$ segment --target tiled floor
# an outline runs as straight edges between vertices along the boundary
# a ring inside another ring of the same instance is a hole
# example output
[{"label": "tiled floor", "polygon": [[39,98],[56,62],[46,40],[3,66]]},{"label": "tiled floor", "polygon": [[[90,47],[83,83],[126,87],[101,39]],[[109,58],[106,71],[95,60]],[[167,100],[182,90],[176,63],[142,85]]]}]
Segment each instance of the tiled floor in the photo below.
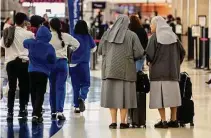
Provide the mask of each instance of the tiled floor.
[{"label": "tiled floor", "polygon": [[[192,68],[193,66],[192,64],[186,62],[183,66],[182,70],[188,72],[192,78],[193,86],[193,99],[195,103],[195,127],[191,128],[188,126],[185,128],[162,130],[160,129],[154,129],[153,126],[159,119],[158,111],[148,109],[149,97],[147,97],[147,128],[145,129],[111,130],[108,129],[108,125],[110,124],[110,115],[108,109],[100,108],[100,71],[92,71],[92,86],[90,90],[89,97],[86,104],[87,110],[82,114],[78,115],[74,114],[71,106],[72,100],[72,96],[71,87],[68,88],[68,94],[66,99],[65,110],[65,114],[67,118],[67,122],[51,122],[49,114],[50,113],[49,106],[48,98],[48,94],[46,94],[45,103],[45,107],[46,111],[44,117],[45,118],[43,126],[37,126],[35,127],[31,125],[31,120],[29,119],[28,123],[19,123],[16,118],[13,124],[7,124],[5,120],[6,114],[5,105],[4,101],[0,101],[3,106],[1,106],[1,138],[31,138],[29,137],[37,138],[46,138],[54,135],[53,138],[211,138],[211,90],[206,84],[205,86],[205,81],[209,79],[209,73],[203,70],[196,70]],[[18,110],[18,101],[16,101],[16,110]],[[168,115],[169,115],[169,110],[167,111]]]}]

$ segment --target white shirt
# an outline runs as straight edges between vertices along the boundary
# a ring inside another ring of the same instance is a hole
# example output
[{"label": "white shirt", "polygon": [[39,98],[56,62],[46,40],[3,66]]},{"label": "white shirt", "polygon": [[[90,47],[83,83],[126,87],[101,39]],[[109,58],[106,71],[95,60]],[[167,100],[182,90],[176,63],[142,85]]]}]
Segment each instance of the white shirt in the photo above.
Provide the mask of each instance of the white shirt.
[{"label": "white shirt", "polygon": [[65,47],[62,47],[61,42],[61,41],[58,37],[58,36],[57,32],[52,31],[54,32],[50,33],[52,34],[52,37],[50,43],[54,48],[55,49],[57,58],[67,58],[67,49],[68,45],[70,46],[73,51],[74,51],[79,47],[80,43],[74,38],[70,35],[66,33],[62,33],[62,38],[65,44]]},{"label": "white shirt", "polygon": [[3,37],[2,37],[1,41],[0,46],[5,48],[5,63],[7,63],[11,61],[16,59],[18,57],[25,60],[29,60],[28,57],[28,50],[24,48],[23,44],[24,40],[34,38],[34,34],[32,32],[25,30],[25,29],[18,26],[16,26],[14,40],[12,45],[8,48],[5,47]]}]

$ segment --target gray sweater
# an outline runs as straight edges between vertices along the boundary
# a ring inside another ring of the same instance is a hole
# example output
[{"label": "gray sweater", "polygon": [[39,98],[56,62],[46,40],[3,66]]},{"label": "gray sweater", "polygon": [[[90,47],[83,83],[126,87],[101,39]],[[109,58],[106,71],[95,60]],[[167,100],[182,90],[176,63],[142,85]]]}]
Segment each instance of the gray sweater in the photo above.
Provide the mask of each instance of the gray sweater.
[{"label": "gray sweater", "polygon": [[105,33],[101,40],[99,45],[99,49],[98,53],[101,55],[103,59],[102,64],[102,79],[115,79],[134,82],[135,80],[136,82],[136,69],[135,60],[142,58],[144,54],[144,50],[137,35],[133,32],[129,30],[126,33],[124,40],[125,41],[121,44],[111,43],[105,40],[104,35],[105,37],[107,32],[105,32]]},{"label": "gray sweater", "polygon": [[147,56],[147,61],[150,62],[150,80],[153,81],[179,81],[180,77],[180,66],[185,56],[185,51],[180,41],[178,39],[178,42],[173,44],[165,45],[158,43],[157,44],[156,34],[153,34],[150,39],[146,50]]}]

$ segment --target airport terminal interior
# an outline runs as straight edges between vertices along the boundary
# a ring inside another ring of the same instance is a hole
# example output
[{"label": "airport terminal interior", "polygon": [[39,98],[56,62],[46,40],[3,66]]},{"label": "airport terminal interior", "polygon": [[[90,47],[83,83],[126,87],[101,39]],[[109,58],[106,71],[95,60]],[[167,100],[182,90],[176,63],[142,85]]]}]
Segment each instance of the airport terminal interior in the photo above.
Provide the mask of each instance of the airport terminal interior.
[{"label": "airport terminal interior", "polygon": [[[135,15],[140,18],[141,23],[149,37],[151,36],[150,25],[151,19],[155,16],[163,16],[167,21],[169,17],[172,18],[172,22],[175,26],[175,32],[181,40],[183,46],[186,52],[185,59],[181,66],[181,72],[188,72],[192,83],[192,96],[191,98],[194,103],[194,115],[193,120],[194,126],[189,123],[183,127],[163,129],[155,128],[154,125],[161,120],[158,110],[149,108],[150,98],[150,92],[146,94],[146,128],[135,128],[131,127],[127,129],[119,129],[120,119],[120,113],[118,110],[117,125],[117,129],[108,129],[111,122],[111,117],[109,109],[101,107],[102,75],[102,57],[97,52],[91,53],[90,64],[89,62],[91,72],[90,79],[91,84],[87,98],[85,101],[86,111],[79,113],[75,113],[73,97],[73,90],[70,75],[68,75],[66,83],[66,93],[63,113],[67,120],[51,120],[50,95],[50,87],[48,81],[46,93],[44,97],[43,110],[43,123],[34,125],[32,122],[32,105],[30,100],[28,104],[28,121],[23,121],[18,117],[19,109],[19,87],[16,91],[14,110],[14,117],[13,121],[7,121],[8,83],[6,67],[4,61],[4,49],[1,48],[1,78],[0,87],[1,91],[0,108],[0,138],[211,138],[211,85],[205,83],[211,79],[211,4],[211,0],[73,0],[6,0],[1,0],[1,35],[3,31],[2,23],[5,23],[6,18],[9,17],[13,20],[16,13],[21,12],[25,13],[29,17],[35,15],[41,16],[50,21],[52,18],[57,17],[64,23],[66,19],[70,21],[66,23],[70,29],[66,32],[71,33],[71,28],[74,28],[75,20],[84,19],[91,29],[90,33],[97,45],[97,47],[103,34],[115,21],[119,14],[131,15]],[[143,69],[144,73],[149,74],[149,67],[145,61]],[[170,120],[170,109],[166,109],[167,121]]]}]

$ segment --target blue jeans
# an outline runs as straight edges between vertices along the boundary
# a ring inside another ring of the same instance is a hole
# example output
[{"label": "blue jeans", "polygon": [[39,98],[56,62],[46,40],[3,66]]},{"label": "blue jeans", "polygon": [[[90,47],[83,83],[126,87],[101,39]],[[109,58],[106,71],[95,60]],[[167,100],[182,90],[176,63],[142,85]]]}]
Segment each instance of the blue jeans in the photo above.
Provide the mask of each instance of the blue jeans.
[{"label": "blue jeans", "polygon": [[141,60],[136,61],[136,71],[139,72],[137,71],[142,71],[143,69],[145,58],[146,57],[142,58]]},{"label": "blue jeans", "polygon": [[54,113],[59,112],[63,112],[64,105],[66,93],[66,83],[68,72],[68,68],[67,59],[58,59],[56,63],[56,67],[51,71],[49,79],[50,81],[50,100],[51,112]]},{"label": "blue jeans", "polygon": [[90,70],[89,63],[80,63],[75,67],[70,67],[70,75],[72,83],[74,99],[73,101],[74,103],[74,107],[79,107],[79,104],[78,99],[81,98],[84,100],[87,98],[87,95],[89,91],[90,83]]}]

